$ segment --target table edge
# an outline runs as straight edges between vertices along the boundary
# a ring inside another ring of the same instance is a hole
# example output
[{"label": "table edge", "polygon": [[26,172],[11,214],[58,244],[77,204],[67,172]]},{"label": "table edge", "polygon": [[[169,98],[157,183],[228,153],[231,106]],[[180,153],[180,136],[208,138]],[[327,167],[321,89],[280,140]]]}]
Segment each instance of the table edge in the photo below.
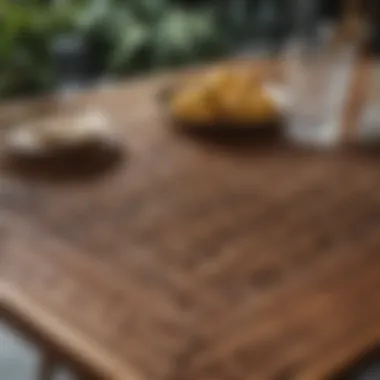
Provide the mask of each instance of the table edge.
[{"label": "table edge", "polygon": [[7,320],[10,324],[15,323],[24,327],[34,335],[38,335],[40,340],[47,341],[56,350],[61,352],[74,361],[94,372],[99,379],[116,380],[141,380],[140,376],[120,360],[112,358],[100,345],[57,318],[53,316],[42,307],[33,301],[26,295],[20,292],[16,287],[5,282],[0,282],[0,318]]}]

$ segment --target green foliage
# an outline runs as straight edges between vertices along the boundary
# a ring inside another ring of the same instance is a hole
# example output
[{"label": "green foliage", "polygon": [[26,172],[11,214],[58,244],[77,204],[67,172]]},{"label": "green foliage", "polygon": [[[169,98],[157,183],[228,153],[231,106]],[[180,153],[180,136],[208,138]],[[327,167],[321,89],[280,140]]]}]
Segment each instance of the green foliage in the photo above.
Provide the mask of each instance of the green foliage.
[{"label": "green foliage", "polygon": [[132,73],[143,70],[174,66],[215,56],[223,52],[223,41],[215,13],[208,9],[186,9],[168,0],[141,0],[117,1],[98,0],[90,2],[89,8],[83,10],[82,14],[87,16],[86,29],[90,39],[95,36],[109,46],[109,56],[106,63],[107,69],[114,73]]},{"label": "green foliage", "polygon": [[128,74],[159,68],[176,66],[215,57],[224,52],[225,48],[222,30],[219,25],[215,10],[209,7],[186,8],[177,1],[169,0],[77,0],[67,1],[61,5],[51,5],[42,3],[36,0],[30,0],[20,3],[0,0],[0,95],[9,95],[51,89],[54,83],[54,69],[51,57],[51,46],[58,36],[67,33],[84,37],[88,44],[91,55],[90,60],[97,73]]},{"label": "green foliage", "polygon": [[51,87],[52,83],[52,70],[49,51],[49,47],[55,32],[67,30],[70,28],[70,18],[68,13],[62,11],[58,12],[53,12],[47,8],[42,8],[31,1],[25,4],[20,4],[8,2],[0,2],[0,94],[10,95],[22,93],[32,93],[36,91],[42,91]]}]

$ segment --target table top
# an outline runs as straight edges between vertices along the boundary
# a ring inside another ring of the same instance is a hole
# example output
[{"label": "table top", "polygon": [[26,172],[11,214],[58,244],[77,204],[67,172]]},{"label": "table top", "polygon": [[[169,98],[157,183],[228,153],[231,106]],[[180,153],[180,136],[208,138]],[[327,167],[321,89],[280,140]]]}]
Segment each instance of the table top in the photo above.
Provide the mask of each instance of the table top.
[{"label": "table top", "polygon": [[123,159],[108,170],[91,177],[66,178],[28,175],[3,168],[0,190],[1,219],[0,282],[0,302],[2,309],[41,334],[51,343],[91,368],[101,379],[196,379],[201,380],[249,378],[266,380],[315,379],[327,378],[377,343],[380,337],[380,255],[380,195],[379,156],[354,149],[322,153],[297,151],[282,144],[247,139],[243,141],[217,141],[179,133],[171,128],[155,96],[166,78],[138,81],[103,92],[78,95],[78,104],[89,103],[107,110],[122,134],[126,153]]}]

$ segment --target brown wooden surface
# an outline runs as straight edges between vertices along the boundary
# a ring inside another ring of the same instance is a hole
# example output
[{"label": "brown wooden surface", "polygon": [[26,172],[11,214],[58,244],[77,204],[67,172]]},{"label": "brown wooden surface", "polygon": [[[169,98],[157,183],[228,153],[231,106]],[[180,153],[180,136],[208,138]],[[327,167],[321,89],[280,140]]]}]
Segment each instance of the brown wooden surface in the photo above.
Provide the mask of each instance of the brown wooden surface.
[{"label": "brown wooden surface", "polygon": [[127,155],[122,162],[108,171],[92,178],[51,179],[3,169],[0,190],[0,303],[3,312],[61,352],[107,379],[174,379],[220,380],[225,379],[312,380],[323,379],[375,344],[380,337],[380,193],[379,156],[357,150],[345,150],[321,153],[300,152],[280,144],[250,140],[243,142],[210,141],[204,138],[179,134],[171,128],[155,100],[156,92],[168,77],[132,83],[109,91],[79,96],[77,104],[91,103],[107,110],[120,130]]}]

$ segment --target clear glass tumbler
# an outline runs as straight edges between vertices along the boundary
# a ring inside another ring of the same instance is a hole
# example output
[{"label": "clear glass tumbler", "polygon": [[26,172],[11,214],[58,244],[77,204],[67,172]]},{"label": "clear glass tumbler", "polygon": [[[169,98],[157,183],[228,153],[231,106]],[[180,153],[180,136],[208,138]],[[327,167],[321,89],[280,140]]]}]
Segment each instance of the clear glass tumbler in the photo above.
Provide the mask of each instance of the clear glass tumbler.
[{"label": "clear glass tumbler", "polygon": [[370,144],[374,144],[378,146],[380,142],[380,54],[380,2],[373,0],[366,4],[366,20],[368,24],[369,34],[367,44],[367,56],[366,69],[361,80],[361,84],[364,88],[365,94],[356,130],[359,141]]},{"label": "clear glass tumbler", "polygon": [[287,136],[292,142],[313,147],[329,147],[337,145],[341,141],[342,133],[342,120],[351,81],[356,54],[357,46],[354,42],[338,38],[337,26],[324,22],[317,14],[317,1],[296,0],[294,9],[296,22],[294,32],[285,49],[284,61],[285,65],[285,78],[287,93],[290,98],[290,106],[287,123]]}]

